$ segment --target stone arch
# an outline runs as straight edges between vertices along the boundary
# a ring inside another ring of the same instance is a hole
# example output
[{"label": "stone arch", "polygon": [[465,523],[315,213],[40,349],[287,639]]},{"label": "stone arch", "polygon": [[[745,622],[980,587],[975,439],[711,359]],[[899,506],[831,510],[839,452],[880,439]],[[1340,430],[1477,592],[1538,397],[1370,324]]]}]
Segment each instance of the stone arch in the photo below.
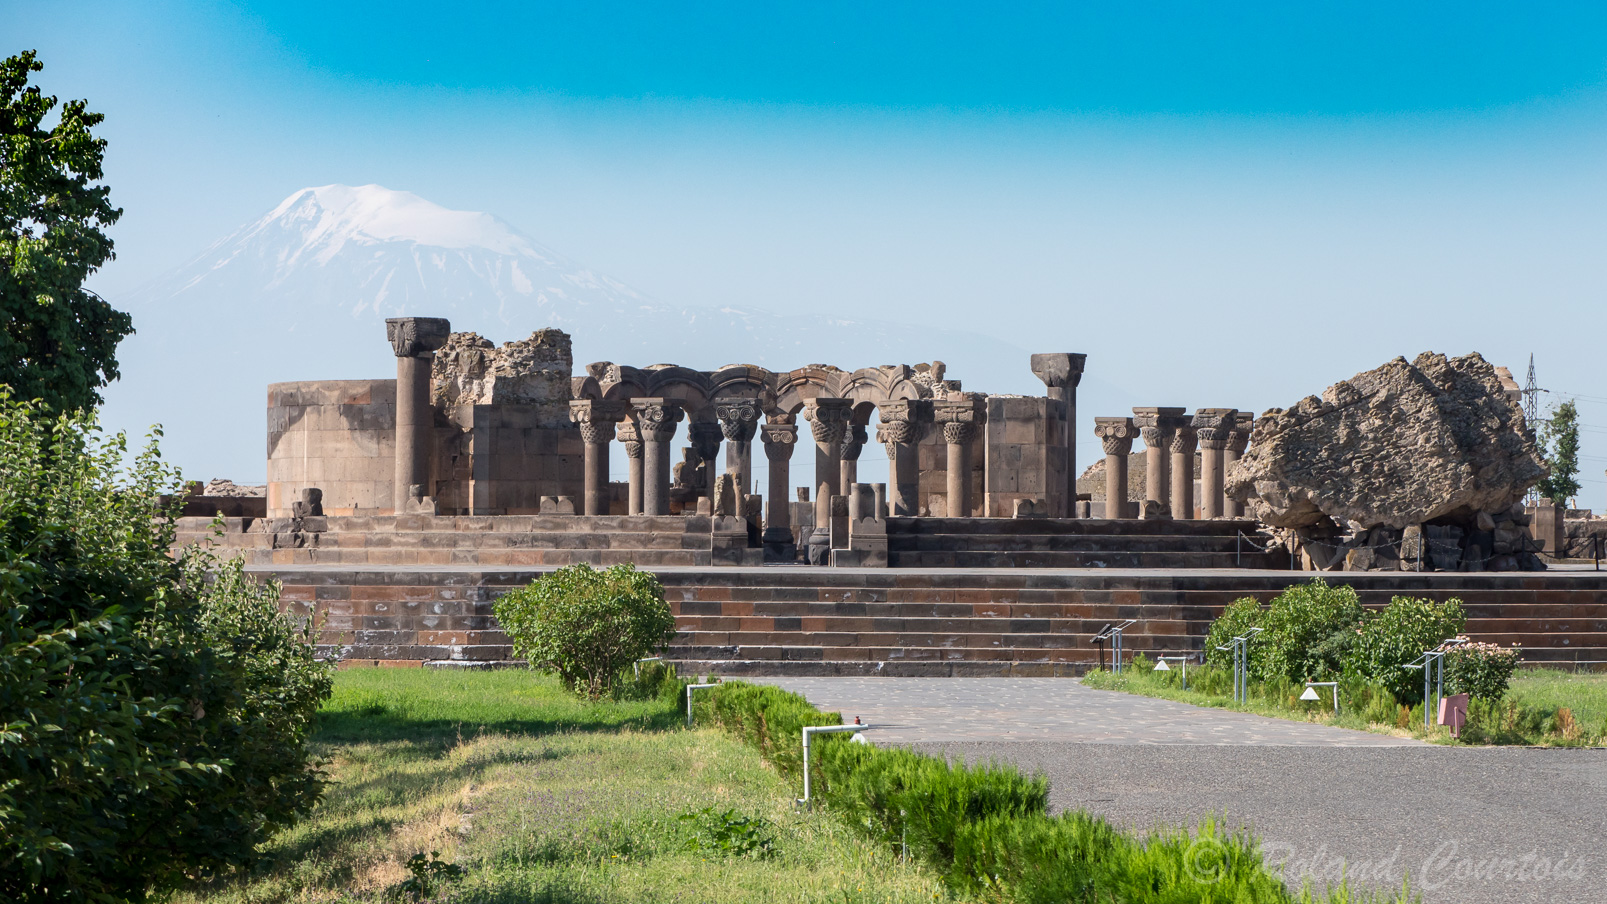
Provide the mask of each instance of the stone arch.
[{"label": "stone arch", "polygon": [[715,400],[748,398],[759,399],[762,407],[769,408],[774,399],[775,375],[766,369],[751,365],[727,365],[707,375],[711,398]]},{"label": "stone arch", "polygon": [[808,401],[821,396],[836,397],[845,372],[829,365],[808,365],[783,374],[777,374],[774,404],[774,411],[787,415],[796,415]]},{"label": "stone arch", "polygon": [[686,412],[687,420],[707,421],[715,418],[710,404],[712,393],[708,376],[701,372],[677,365],[656,365],[646,370],[649,395],[661,397],[679,402]]}]

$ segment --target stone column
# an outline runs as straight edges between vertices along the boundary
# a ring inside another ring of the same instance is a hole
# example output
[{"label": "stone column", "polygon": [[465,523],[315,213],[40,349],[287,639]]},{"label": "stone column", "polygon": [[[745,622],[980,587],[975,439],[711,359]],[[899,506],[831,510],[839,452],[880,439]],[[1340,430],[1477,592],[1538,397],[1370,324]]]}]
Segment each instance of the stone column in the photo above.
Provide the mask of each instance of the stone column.
[{"label": "stone column", "polygon": [[1178,421],[1183,415],[1185,409],[1172,407],[1134,407],[1134,423],[1139,429],[1146,446],[1146,471],[1145,500],[1157,502],[1163,514],[1170,514],[1169,454],[1172,437]]},{"label": "stone column", "polygon": [[641,515],[643,510],[644,449],[639,430],[634,421],[627,417],[617,428],[617,436],[626,451],[628,466],[628,482],[627,515]]},{"label": "stone column", "polygon": [[798,437],[797,425],[781,423],[767,423],[762,428],[762,438],[765,454],[769,462],[768,493],[765,500],[766,506],[765,532],[767,542],[771,542],[769,535],[773,532],[786,532],[788,542],[792,540],[789,490],[790,478],[790,462]]},{"label": "stone column", "polygon": [[1128,458],[1133,440],[1138,434],[1133,418],[1123,417],[1097,417],[1095,421],[1095,434],[1101,441],[1106,457],[1106,508],[1105,517],[1109,519],[1123,519],[1128,517]]},{"label": "stone column", "polygon": [[962,393],[963,398],[938,401],[934,403],[934,420],[942,425],[947,451],[946,474],[947,517],[970,517],[971,509],[970,488],[971,446],[985,417],[983,399],[976,394]]},{"label": "stone column", "polygon": [[401,514],[409,502],[431,495],[429,466],[433,412],[430,396],[433,352],[444,345],[451,331],[448,319],[411,317],[386,319],[387,335],[397,359],[394,492],[393,499],[396,513]]},{"label": "stone column", "polygon": [[[1234,463],[1238,461],[1247,448],[1253,426],[1254,416],[1251,412],[1241,410],[1236,413],[1234,428],[1224,454],[1224,481],[1227,472]],[[1229,499],[1224,495],[1223,510],[1226,515],[1236,518],[1242,518],[1245,514],[1245,507],[1244,503]]]},{"label": "stone column", "polygon": [[1207,520],[1219,518],[1223,516],[1224,453],[1232,437],[1237,410],[1214,408],[1196,410],[1192,423],[1202,449],[1200,498],[1201,518]]},{"label": "stone column", "polygon": [[727,470],[736,471],[741,495],[745,497],[753,493],[751,454],[751,444],[758,426],[761,409],[757,399],[731,399],[715,401],[715,413],[726,441],[727,455]]},{"label": "stone column", "polygon": [[841,450],[841,460],[839,486],[843,488],[845,495],[857,482],[857,461],[868,439],[868,430],[866,426],[849,424],[845,431],[845,437]]},{"label": "stone column", "polygon": [[1181,419],[1173,432],[1170,445],[1171,507],[1172,516],[1177,519],[1192,519],[1194,515],[1194,460],[1197,442],[1196,430],[1188,419]]},{"label": "stone column", "polygon": [[625,416],[625,405],[620,402],[587,399],[570,401],[570,419],[578,424],[583,442],[583,461],[584,481],[583,514],[592,516],[609,514],[609,443],[615,438],[617,425]]},{"label": "stone column", "polygon": [[831,496],[841,495],[840,472],[841,445],[845,439],[852,403],[849,399],[820,397],[806,404],[805,416],[810,422],[816,446],[815,473],[816,495],[815,503],[816,529],[829,529],[831,522]]},{"label": "stone column", "polygon": [[689,445],[702,460],[706,478],[706,494],[710,500],[710,512],[715,511],[717,501],[716,488],[717,479],[720,474],[716,464],[723,435],[721,424],[709,422],[693,422],[688,425]]},{"label": "stone column", "polygon": [[931,419],[930,404],[921,400],[894,400],[879,404],[877,440],[884,444],[888,455],[891,486],[890,514],[899,517],[914,517],[918,512],[919,466],[917,445]]},{"label": "stone column", "polygon": [[1047,387],[1047,396],[1059,403],[1062,420],[1062,434],[1060,438],[1065,448],[1065,473],[1066,485],[1063,492],[1064,504],[1051,510],[1050,517],[1076,517],[1076,482],[1078,475],[1076,463],[1076,390],[1085,367],[1086,355],[1071,353],[1046,353],[1031,355],[1031,370]]},{"label": "stone column", "polygon": [[657,397],[632,399],[638,427],[644,447],[642,487],[642,515],[668,515],[668,492],[671,480],[670,465],[670,448],[678,422],[685,416],[678,402]]}]

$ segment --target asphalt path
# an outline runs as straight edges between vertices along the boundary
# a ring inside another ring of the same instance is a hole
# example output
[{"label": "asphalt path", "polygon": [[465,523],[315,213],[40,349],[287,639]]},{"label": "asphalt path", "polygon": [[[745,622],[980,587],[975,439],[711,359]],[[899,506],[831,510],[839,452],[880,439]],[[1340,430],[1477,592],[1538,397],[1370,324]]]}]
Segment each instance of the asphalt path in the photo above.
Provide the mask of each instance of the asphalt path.
[{"label": "asphalt path", "polygon": [[969,762],[996,760],[1048,775],[1053,810],[1085,809],[1135,831],[1192,827],[1209,815],[1259,836],[1268,863],[1296,888],[1306,881],[1322,887],[1344,876],[1365,887],[1397,889],[1406,878],[1427,904],[1491,904],[1517,902],[1607,902],[1607,749],[1449,748],[1088,689],[1065,679],[879,679],[774,679],[822,706],[871,723],[868,738]]}]

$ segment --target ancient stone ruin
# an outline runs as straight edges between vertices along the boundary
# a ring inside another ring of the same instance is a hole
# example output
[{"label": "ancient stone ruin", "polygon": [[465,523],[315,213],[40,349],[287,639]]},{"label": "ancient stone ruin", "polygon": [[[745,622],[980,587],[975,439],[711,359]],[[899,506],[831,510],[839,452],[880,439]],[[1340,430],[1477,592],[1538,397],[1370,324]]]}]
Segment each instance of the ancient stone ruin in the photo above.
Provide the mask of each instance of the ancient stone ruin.
[{"label": "ancient stone ruin", "polygon": [[1255,442],[1228,474],[1226,493],[1259,521],[1278,530],[1319,569],[1378,570],[1536,570],[1542,567],[1527,529],[1530,519],[1521,500],[1546,470],[1516,397],[1516,385],[1476,353],[1454,359],[1426,352],[1409,363],[1403,357],[1329,387],[1321,397],[1308,397],[1289,409],[1268,410],[1254,425]]}]

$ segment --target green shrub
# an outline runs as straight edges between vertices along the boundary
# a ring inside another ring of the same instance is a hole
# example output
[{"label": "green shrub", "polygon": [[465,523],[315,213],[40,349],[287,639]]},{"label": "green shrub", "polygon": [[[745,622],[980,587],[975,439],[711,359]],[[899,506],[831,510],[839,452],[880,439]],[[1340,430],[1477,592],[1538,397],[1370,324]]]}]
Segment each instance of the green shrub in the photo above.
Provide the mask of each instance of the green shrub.
[{"label": "green shrub", "polygon": [[[1252,628],[1261,627],[1265,611],[1259,602],[1252,598],[1243,598],[1227,606],[1219,617],[1212,622],[1205,643],[1206,664],[1222,667],[1231,671],[1234,663],[1234,650],[1218,648],[1228,647],[1233,638],[1244,635]],[[1252,637],[1249,647],[1252,674],[1258,674],[1257,664],[1260,658],[1264,658],[1261,645]]]},{"label": "green shrub", "polygon": [[1447,639],[1456,636],[1465,626],[1466,617],[1460,600],[1452,599],[1442,603],[1396,596],[1385,609],[1369,614],[1361,626],[1354,645],[1344,663],[1344,671],[1347,676],[1386,687],[1403,704],[1420,704],[1423,700],[1423,671],[1403,667]]},{"label": "green shrub", "polygon": [[980,897],[989,892],[1002,892],[1009,900],[1023,904],[1054,904],[1092,900],[1100,872],[1119,871],[1118,861],[1132,843],[1104,820],[1079,810],[1054,817],[1038,814],[1020,818],[990,816],[961,826],[956,834],[954,862],[945,875],[948,886],[964,894]]},{"label": "green shrub", "polygon": [[1446,685],[1450,693],[1467,693],[1472,698],[1492,701],[1501,699],[1507,692],[1521,653],[1517,647],[1505,648],[1495,644],[1470,642],[1453,647],[1446,655]]},{"label": "green shrub", "polygon": [[1280,677],[1292,682],[1325,679],[1339,672],[1340,662],[1329,658],[1332,654],[1324,644],[1339,631],[1352,631],[1362,619],[1364,611],[1353,588],[1346,586],[1331,587],[1319,577],[1309,582],[1289,587],[1270,603],[1260,622],[1263,632],[1252,641],[1252,675],[1264,679]]},{"label": "green shrub", "polygon": [[715,722],[752,746],[784,776],[801,778],[801,731],[804,726],[842,724],[839,713],[820,713],[801,696],[770,685],[754,685],[741,682],[728,682],[709,691],[707,697]]},{"label": "green shrub", "polygon": [[674,619],[658,580],[652,575],[625,564],[598,571],[583,563],[560,569],[498,599],[494,611],[503,630],[510,636],[515,654],[527,660],[532,668],[555,672],[563,684],[578,694],[595,700],[614,691],[623,673],[637,660],[663,648],[674,636]]},{"label": "green shrub", "polygon": [[296,626],[278,613],[276,587],[249,580],[239,560],[224,564],[196,549],[175,560],[170,554],[174,511],[157,500],[182,485],[176,472],[162,464],[154,441],[124,473],[125,437],[102,438],[91,416],[52,416],[0,394],[0,865],[0,901],[140,901],[194,874],[251,863],[270,834],[308,812],[323,792],[322,776],[313,766],[306,742],[318,704],[330,694],[330,668],[314,660],[306,625]]}]

